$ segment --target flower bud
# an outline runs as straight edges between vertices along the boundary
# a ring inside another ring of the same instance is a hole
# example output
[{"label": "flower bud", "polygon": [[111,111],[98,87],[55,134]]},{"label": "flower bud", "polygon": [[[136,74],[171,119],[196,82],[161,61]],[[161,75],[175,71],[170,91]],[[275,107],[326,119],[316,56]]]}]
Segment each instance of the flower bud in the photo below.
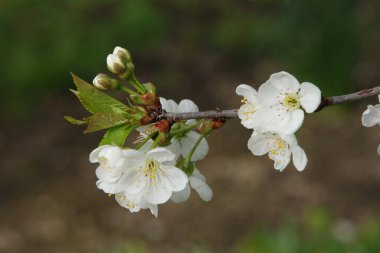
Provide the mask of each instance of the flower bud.
[{"label": "flower bud", "polygon": [[117,48],[116,46],[113,52],[113,54],[123,58],[128,62],[131,62],[132,58],[131,59],[131,55],[127,49],[117,46]]},{"label": "flower bud", "polygon": [[101,90],[107,90],[116,89],[119,84],[118,84],[117,80],[111,79],[108,75],[104,74],[99,74],[94,78],[93,83],[93,85],[97,88]]},{"label": "flower bud", "polygon": [[107,66],[110,72],[111,72],[118,75],[123,74],[124,71],[125,73],[126,67],[125,60],[119,56],[114,54],[109,54],[107,57]]}]

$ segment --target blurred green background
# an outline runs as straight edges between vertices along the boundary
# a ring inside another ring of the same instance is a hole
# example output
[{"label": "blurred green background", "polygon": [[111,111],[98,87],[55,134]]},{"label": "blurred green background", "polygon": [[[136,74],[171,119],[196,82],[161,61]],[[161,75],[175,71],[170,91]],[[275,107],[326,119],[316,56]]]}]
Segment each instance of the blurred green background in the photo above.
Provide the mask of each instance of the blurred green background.
[{"label": "blurred green background", "polygon": [[199,165],[214,190],[215,198],[211,203],[204,203],[195,195],[187,202],[180,205],[169,204],[162,206],[157,220],[145,212],[132,215],[96,189],[94,167],[88,163],[88,155],[102,135],[82,136],[80,128],[72,126],[63,120],[63,115],[86,115],[68,89],[73,87],[69,73],[71,71],[90,82],[97,73],[106,71],[105,59],[115,46],[128,47],[134,58],[137,76],[143,81],[152,81],[157,85],[161,96],[178,100],[189,97],[203,109],[238,107],[240,99],[234,95],[235,86],[246,82],[258,88],[272,73],[283,70],[290,72],[301,81],[309,81],[319,86],[325,96],[337,95],[380,84],[380,0],[335,0],[331,1],[309,0],[215,0],[211,1],[193,0],[126,0],[122,1],[74,0],[51,1],[45,0],[2,0],[0,4],[0,54],[2,58],[0,81],[1,89],[0,158],[2,162],[0,182],[0,252],[88,252],[135,253],[152,252],[254,252],[263,253],[380,252],[380,181],[379,160],[375,151],[379,142],[376,129],[364,129],[360,124],[360,116],[368,102],[333,108],[311,116],[300,133],[300,143],[307,151],[310,161],[306,171],[299,175],[291,165],[284,173],[275,172],[267,158],[253,158],[245,147],[250,133],[241,128],[235,119],[210,138],[211,154]]}]

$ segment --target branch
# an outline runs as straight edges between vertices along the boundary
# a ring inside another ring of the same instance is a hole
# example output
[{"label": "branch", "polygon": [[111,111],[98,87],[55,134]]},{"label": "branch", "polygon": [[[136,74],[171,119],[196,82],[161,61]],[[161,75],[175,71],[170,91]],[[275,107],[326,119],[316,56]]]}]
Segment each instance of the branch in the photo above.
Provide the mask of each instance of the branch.
[{"label": "branch", "polygon": [[[165,112],[159,116],[159,119],[165,119],[163,118],[169,119],[173,121],[193,119],[210,118],[234,118],[238,117],[238,109],[231,109],[229,110],[214,110],[199,112],[177,113],[173,113]],[[328,98],[323,97],[320,105],[315,112],[320,111],[326,107],[340,104],[353,101],[360,100],[373,96],[380,94],[380,86],[360,91],[355,93],[344,95],[339,96],[327,97]]]}]

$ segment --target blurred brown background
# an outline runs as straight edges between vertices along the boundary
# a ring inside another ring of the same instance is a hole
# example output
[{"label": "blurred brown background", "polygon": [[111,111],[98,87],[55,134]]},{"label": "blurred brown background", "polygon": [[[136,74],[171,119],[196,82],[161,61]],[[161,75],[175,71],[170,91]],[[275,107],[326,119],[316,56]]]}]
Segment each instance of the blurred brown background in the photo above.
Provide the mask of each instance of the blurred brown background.
[{"label": "blurred brown background", "polygon": [[0,54],[3,60],[1,68],[0,174],[0,252],[89,252],[102,253],[187,252],[191,253],[214,252],[304,253],[311,252],[380,252],[380,174],[379,157],[376,152],[379,128],[368,129],[361,126],[360,117],[367,104],[375,104],[377,99],[331,108],[307,117],[303,128],[297,134],[300,144],[308,153],[309,163],[304,172],[298,173],[291,164],[282,174],[274,170],[272,162],[265,157],[253,157],[245,146],[251,132],[241,127],[238,120],[232,120],[209,138],[210,151],[208,157],[197,165],[214,191],[214,200],[205,204],[194,192],[187,203],[161,205],[158,220],[145,210],[133,215],[95,187],[95,165],[89,164],[88,155],[96,146],[102,134],[82,135],[83,129],[64,122],[63,115],[82,116],[87,115],[69,89],[74,87],[69,74],[70,70],[90,82],[97,73],[106,71],[105,59],[115,46],[127,47],[133,54],[137,75],[141,80],[155,82],[161,96],[178,100],[190,98],[203,110],[216,108],[238,108],[241,99],[234,94],[237,84],[247,83],[257,87],[273,73],[282,70],[292,73],[301,81],[309,81],[319,86],[325,96],[343,94],[380,84],[380,1],[358,1],[349,0],[319,1],[244,0],[232,1],[170,0],[80,1],[69,0],[59,1],[4,0],[0,4]]}]

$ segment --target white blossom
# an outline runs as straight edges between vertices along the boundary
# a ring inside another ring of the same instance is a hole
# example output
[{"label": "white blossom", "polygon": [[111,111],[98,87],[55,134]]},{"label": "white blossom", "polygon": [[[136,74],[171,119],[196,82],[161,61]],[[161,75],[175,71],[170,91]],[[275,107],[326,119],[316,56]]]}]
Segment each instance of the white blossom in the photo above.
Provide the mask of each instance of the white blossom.
[{"label": "white blossom", "polygon": [[174,166],[176,155],[167,149],[165,148],[159,147],[151,150],[146,153],[138,150],[126,150],[124,156],[128,162],[125,165],[125,170],[123,175],[120,179],[120,187],[126,196],[136,196],[141,198],[152,204],[161,204],[166,202],[171,196],[173,191],[174,192],[180,191],[184,189],[188,181],[186,174],[181,170]]},{"label": "white blossom", "polygon": [[[371,127],[376,125],[380,125],[380,104],[378,104],[374,106],[369,104],[367,110],[363,112],[362,118],[362,122],[363,126],[367,127]],[[380,144],[377,150],[377,152],[380,156]],[[380,100],[380,94],[379,96],[379,102]]]},{"label": "white blossom", "polygon": [[254,155],[260,156],[264,155],[268,153],[270,159],[274,160],[274,168],[280,171],[284,170],[289,163],[292,155],[294,165],[298,171],[303,171],[306,165],[308,160],[306,155],[304,151],[298,144],[295,135],[280,135],[276,133],[261,133],[255,130],[248,142],[248,147]]},{"label": "white blossom", "polygon": [[258,91],[258,95],[263,108],[266,111],[260,114],[262,124],[265,124],[265,130],[268,131],[278,132],[282,134],[292,134],[298,130],[302,124],[304,119],[304,112],[311,113],[317,109],[321,101],[321,92],[319,88],[312,84],[307,82],[300,84],[296,78],[287,72],[280,72],[271,75],[268,81],[261,85]]},{"label": "white blossom", "polygon": [[125,169],[125,166],[127,162],[124,156],[124,150],[119,147],[115,146],[108,145],[104,145],[97,148],[91,152],[89,159],[91,163],[100,163],[96,171],[96,175],[99,179],[96,184],[98,188],[104,191],[105,193],[114,194],[120,191],[119,180],[123,174]]},{"label": "white blossom", "polygon": [[186,201],[189,197],[190,196],[191,188],[195,190],[198,194],[201,199],[205,201],[209,201],[213,198],[213,193],[211,189],[207,184],[206,182],[206,178],[195,168],[192,174],[189,178],[189,182],[187,183],[185,188],[181,191],[173,193],[171,199],[173,202],[178,203]]}]

